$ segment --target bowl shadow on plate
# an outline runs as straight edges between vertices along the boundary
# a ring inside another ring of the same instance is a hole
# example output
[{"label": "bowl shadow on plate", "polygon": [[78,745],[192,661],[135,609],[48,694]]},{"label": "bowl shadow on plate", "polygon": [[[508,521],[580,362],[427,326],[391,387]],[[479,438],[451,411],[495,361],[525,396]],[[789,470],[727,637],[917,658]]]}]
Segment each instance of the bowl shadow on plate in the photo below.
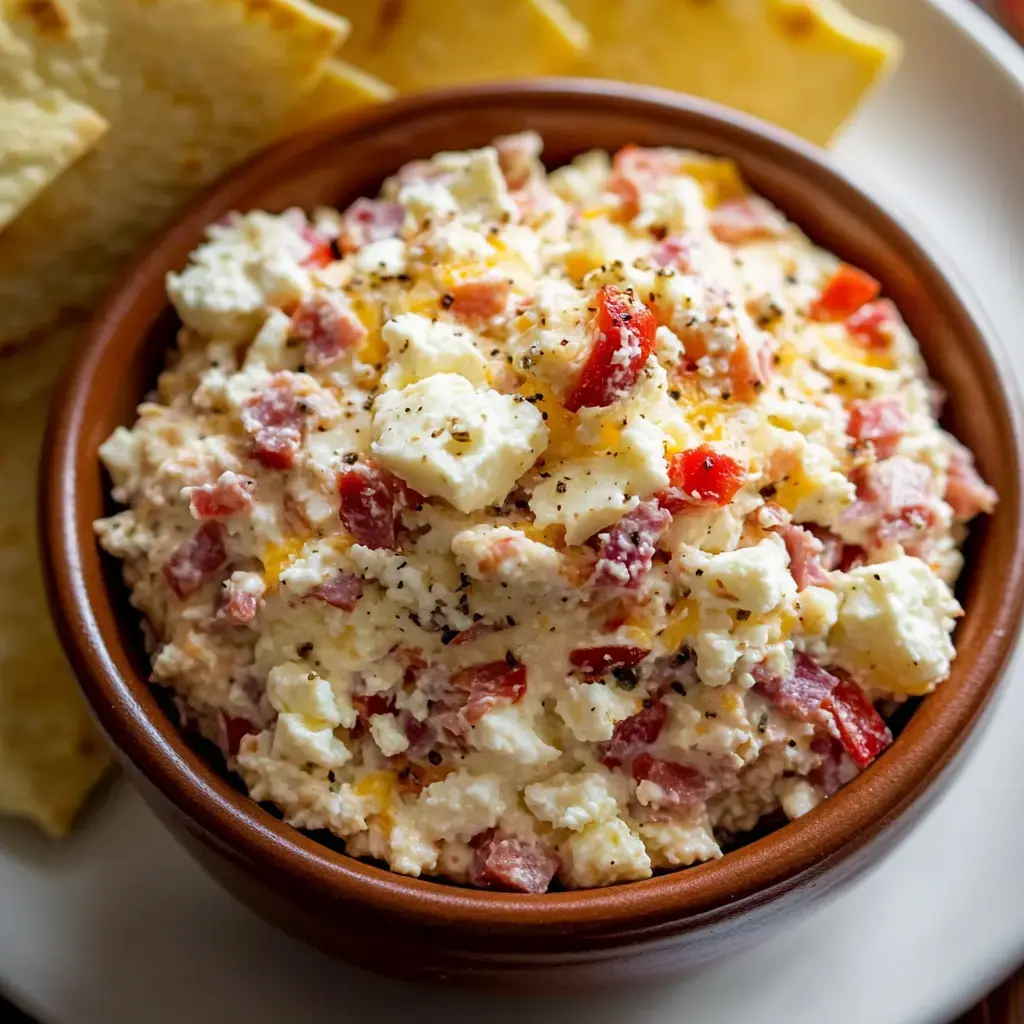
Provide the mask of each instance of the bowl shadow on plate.
[{"label": "bowl shadow on plate", "polygon": [[[149,679],[151,660],[143,640],[143,617],[130,603],[127,585],[122,581],[120,560],[101,551],[101,560],[107,586],[116,603],[119,622],[123,624],[133,665],[141,678]],[[216,744],[194,731],[181,726],[171,689],[155,685],[152,690],[169,727],[176,729],[195,752],[244,797],[248,797],[247,787],[238,774],[228,769],[224,755]],[[181,323],[173,309],[168,306],[153,325],[140,351],[145,367],[144,377],[155,387],[158,376],[167,365],[167,355],[173,348]],[[773,833],[787,824],[788,820],[780,808],[762,818],[752,830],[721,842],[723,854],[740,849]],[[985,517],[973,526],[963,547],[964,567],[956,587],[957,596],[963,603],[976,564],[975,553],[981,545],[989,518]],[[898,737],[926,697],[912,697],[896,709],[887,719],[894,738]],[[347,856],[344,840],[326,829],[314,830],[296,829],[326,847]],[[260,801],[259,806],[277,820],[283,821],[283,813],[275,804]],[[105,488],[106,498],[105,516],[113,514],[122,508],[109,496],[109,486]],[[382,860],[362,856],[361,861],[387,872],[389,866]],[[461,885],[439,876],[424,876],[434,883],[457,888]],[[655,875],[673,874],[684,869],[656,869]],[[549,892],[564,891],[556,879]],[[952,429],[951,424],[942,423],[948,429]]]}]

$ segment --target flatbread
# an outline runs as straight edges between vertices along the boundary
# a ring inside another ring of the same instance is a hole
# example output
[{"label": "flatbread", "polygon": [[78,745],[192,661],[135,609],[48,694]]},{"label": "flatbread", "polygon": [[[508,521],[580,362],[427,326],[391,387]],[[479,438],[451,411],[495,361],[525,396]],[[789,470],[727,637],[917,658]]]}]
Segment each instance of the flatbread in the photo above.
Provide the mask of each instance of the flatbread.
[{"label": "flatbread", "polygon": [[566,72],[586,46],[586,32],[556,0],[502,0],[498,3],[473,0],[329,0],[318,0],[322,6],[348,19],[353,30],[341,53],[345,59],[405,92],[467,82]]},{"label": "flatbread", "polygon": [[28,818],[54,837],[66,833],[85,798],[112,764],[109,749],[92,722],[54,633],[44,595],[36,531],[36,470],[53,378],[79,329],[69,328],[51,336],[38,346],[0,360],[0,473],[5,484],[0,490],[0,813]]},{"label": "flatbread", "polygon": [[312,89],[348,30],[344,21],[301,0],[0,0],[0,65],[18,75],[34,75],[105,117],[111,127],[105,138],[41,193],[0,235],[0,348],[14,344],[54,321],[62,310],[87,307],[141,242],[197,190],[271,140],[268,136]]},{"label": "flatbread", "polygon": [[29,202],[102,137],[108,127],[107,122],[89,107],[72,101],[60,90],[49,89],[34,98],[19,98],[0,96],[0,139],[4,140],[0,153],[0,228],[11,221]]},{"label": "flatbread", "polygon": [[896,35],[858,19],[834,0],[564,0],[568,8],[590,31],[591,45],[575,67],[574,74],[623,80],[665,87],[723,103],[772,121],[816,143],[827,144],[874,86],[896,65],[902,49]]},{"label": "flatbread", "polygon": [[289,115],[286,126],[282,126],[282,134],[299,132],[331,119],[348,113],[373,103],[384,102],[394,97],[395,89],[388,84],[342,60],[335,59],[328,63],[321,78],[310,94],[301,101],[298,108]]}]

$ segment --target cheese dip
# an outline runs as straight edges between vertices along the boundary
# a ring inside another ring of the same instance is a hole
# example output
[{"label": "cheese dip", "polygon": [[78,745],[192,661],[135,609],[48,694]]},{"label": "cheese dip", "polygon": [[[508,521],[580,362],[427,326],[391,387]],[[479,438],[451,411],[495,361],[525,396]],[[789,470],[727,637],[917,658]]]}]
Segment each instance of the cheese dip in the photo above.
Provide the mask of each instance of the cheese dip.
[{"label": "cheese dip", "polygon": [[359,199],[344,211],[233,214],[217,224],[166,289],[182,323],[175,352],[132,429],[119,428],[100,449],[122,511],[95,524],[101,546],[120,560],[152,654],[152,682],[172,690],[184,725],[216,742],[255,800],[273,803],[296,828],[331,830],[353,856],[379,859],[396,872],[527,893],[613,884],[710,859],[767,815],[802,816],[863,769],[892,742],[883,714],[948,677],[965,522],[995,503],[966,449],[936,424],[940,392],[928,379],[916,343],[875,279],[816,247],[773,206],[749,192],[732,163],[692,152],[627,147],[615,154],[589,153],[548,174],[539,160],[541,139],[529,133],[402,167],[375,199]]}]

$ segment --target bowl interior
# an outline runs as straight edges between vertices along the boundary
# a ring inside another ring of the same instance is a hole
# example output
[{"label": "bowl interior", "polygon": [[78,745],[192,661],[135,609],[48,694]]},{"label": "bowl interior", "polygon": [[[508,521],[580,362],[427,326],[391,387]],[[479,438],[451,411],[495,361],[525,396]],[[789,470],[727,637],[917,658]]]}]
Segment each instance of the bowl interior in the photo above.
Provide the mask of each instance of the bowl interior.
[{"label": "bowl interior", "polygon": [[[497,86],[408,99],[278,146],[223,181],[185,211],[133,266],[96,317],[88,345],[70,369],[51,427],[44,483],[44,528],[53,603],[66,645],[99,719],[129,760],[201,831],[213,835],[261,865],[402,913],[493,923],[507,913],[522,927],[541,927],[553,918],[585,927],[614,919],[653,922],[711,909],[785,885],[860,847],[919,794],[957,750],[989,695],[1010,649],[1020,616],[1022,545],[1020,516],[1019,417],[1001,382],[1013,379],[999,369],[976,324],[934,263],[886,213],[829,167],[822,156],[796,140],[721,109],[659,92],[580,82]],[[628,143],[688,147],[735,159],[753,188],[778,205],[819,244],[878,277],[919,340],[932,374],[949,392],[943,423],[976,452],[982,473],[1001,493],[998,511],[974,530],[959,594],[968,614],[957,632],[958,657],[951,678],[912,715],[897,743],[852,784],[807,816],[714,862],[669,875],[606,890],[554,894],[537,899],[465,890],[398,876],[340,855],[286,826],[247,800],[189,746],[146,683],[148,663],[116,563],[100,556],[91,531],[93,519],[112,511],[96,449],[117,425],[133,423],[137,404],[154,381],[178,323],[166,302],[163,274],[183,265],[208,224],[233,209],[344,206],[360,195],[374,195],[383,178],[411,159],[485,144],[494,136],[529,128],[545,137],[545,161],[553,167],[591,148],[613,150]]]}]

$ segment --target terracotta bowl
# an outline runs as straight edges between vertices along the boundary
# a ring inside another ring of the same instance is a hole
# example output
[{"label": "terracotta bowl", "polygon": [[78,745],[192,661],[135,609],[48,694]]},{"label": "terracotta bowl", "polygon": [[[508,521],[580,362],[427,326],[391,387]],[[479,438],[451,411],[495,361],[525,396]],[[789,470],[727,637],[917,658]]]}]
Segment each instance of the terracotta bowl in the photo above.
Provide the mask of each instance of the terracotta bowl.
[{"label": "terracotta bowl", "polygon": [[[543,81],[474,88],[405,99],[278,145],[223,180],[183,212],[136,260],[97,315],[56,402],[46,451],[42,521],[52,603],[64,643],[94,711],[157,814],[215,878],[265,917],[325,950],[374,969],[419,978],[514,987],[564,987],[647,977],[701,964],[756,941],[846,882],[888,850],[950,778],[948,767],[975,729],[1012,647],[1022,605],[1021,419],[1007,389],[1010,379],[957,290],[904,228],[845,178],[816,150],[757,121],[679,96],[604,83]],[[181,734],[150,687],[137,617],[129,608],[117,565],[98,551],[91,523],[112,509],[96,449],[117,424],[130,424],[173,339],[176,322],[165,297],[164,274],[183,265],[208,224],[231,210],[339,204],[375,191],[383,178],[409,159],[485,144],[494,136],[529,128],[546,138],[545,156],[554,166],[591,147],[614,150],[627,143],[691,147],[735,159],[754,188],[771,199],[821,244],[879,278],[919,339],[933,374],[950,393],[944,422],[976,452],[984,475],[1000,492],[998,511],[973,532],[960,594],[967,613],[956,634],[959,652],[951,678],[913,712],[893,747],[849,786],[804,817],[709,864],[607,889],[528,896],[478,891],[398,875],[356,860],[288,826],[247,797]]]}]

